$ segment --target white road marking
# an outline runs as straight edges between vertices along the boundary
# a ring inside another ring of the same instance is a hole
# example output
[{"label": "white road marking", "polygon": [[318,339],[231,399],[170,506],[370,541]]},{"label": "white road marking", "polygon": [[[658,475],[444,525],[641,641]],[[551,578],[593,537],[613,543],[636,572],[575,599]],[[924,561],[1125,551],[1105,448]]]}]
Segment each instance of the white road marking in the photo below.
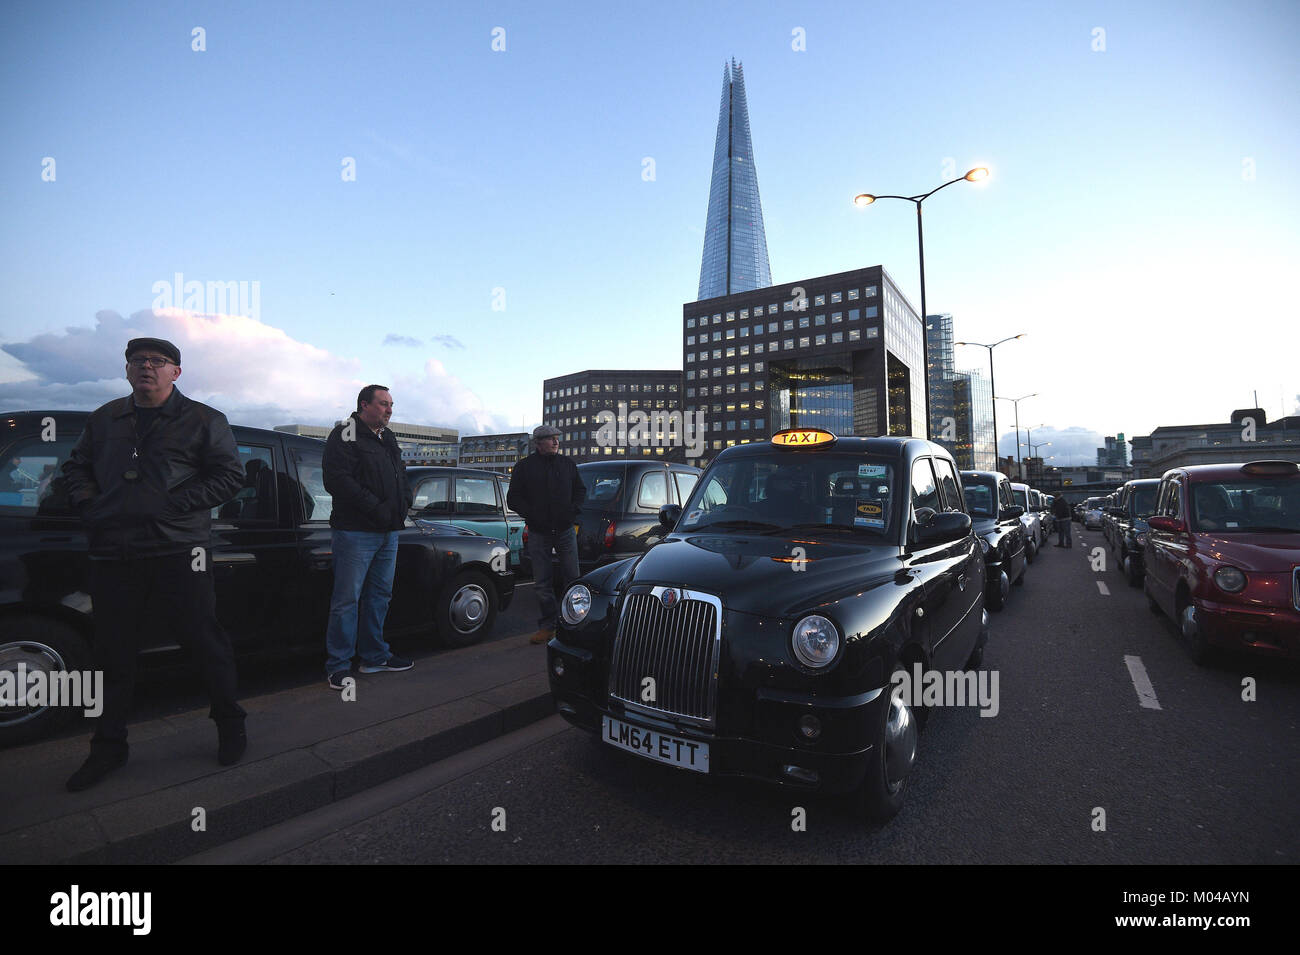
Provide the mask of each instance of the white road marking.
[{"label": "white road marking", "polygon": [[1104,581],[1099,581],[1095,581],[1098,587],[1101,594],[1108,596],[1110,595],[1108,588]]},{"label": "white road marking", "polygon": [[1158,701],[1153,687],[1140,657],[1131,655],[1125,655],[1124,659],[1139,699],[1140,707],[1158,710],[1162,709]]}]

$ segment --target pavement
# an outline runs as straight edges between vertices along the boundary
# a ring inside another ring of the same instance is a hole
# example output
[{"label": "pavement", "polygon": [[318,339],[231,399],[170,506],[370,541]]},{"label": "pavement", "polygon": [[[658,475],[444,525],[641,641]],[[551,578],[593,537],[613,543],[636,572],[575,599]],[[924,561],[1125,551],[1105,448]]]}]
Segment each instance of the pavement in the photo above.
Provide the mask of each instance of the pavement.
[{"label": "pavement", "polygon": [[248,750],[239,764],[222,768],[216,761],[216,730],[205,708],[130,725],[130,762],[90,789],[73,795],[64,784],[88,754],[88,736],[50,740],[0,751],[0,864],[108,864],[173,862],[317,809],[519,729],[555,712],[545,670],[545,649],[521,635],[435,655],[402,673],[356,674],[355,701],[318,683],[240,700],[247,712]]}]

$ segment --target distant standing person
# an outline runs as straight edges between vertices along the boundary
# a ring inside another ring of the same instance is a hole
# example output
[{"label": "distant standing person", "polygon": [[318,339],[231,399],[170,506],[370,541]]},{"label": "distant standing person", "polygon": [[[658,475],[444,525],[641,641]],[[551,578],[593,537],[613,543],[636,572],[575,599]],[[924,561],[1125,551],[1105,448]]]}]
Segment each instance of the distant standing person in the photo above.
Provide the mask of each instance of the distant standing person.
[{"label": "distant standing person", "polygon": [[579,574],[574,521],[587,492],[575,465],[568,457],[558,454],[560,430],[544,425],[534,429],[533,438],[536,450],[516,465],[512,473],[507,501],[509,507],[524,517],[528,531],[528,547],[540,609],[539,630],[530,637],[530,643],[545,643],[553,637],[556,624],[557,600],[554,590],[551,557],[552,547],[557,555],[562,588],[566,588]]},{"label": "distant standing person", "polygon": [[334,584],[326,637],[328,686],[342,691],[355,653],[361,655],[361,673],[410,670],[413,661],[391,653],[382,633],[392,594],[398,546],[398,532],[404,527],[412,496],[398,444],[388,425],[394,402],[386,386],[368,384],[357,396],[357,409],[346,422],[339,422],[328,437],[322,461],[324,486],[333,499],[331,517]]},{"label": "distant standing person", "polygon": [[216,619],[211,556],[199,562],[194,549],[210,547],[211,509],[231,499],[242,484],[243,471],[231,429],[223,413],[183,396],[173,384],[181,373],[179,349],[168,340],[137,337],[126,345],[126,372],[133,394],[110,402],[93,411],[63,468],[69,502],[86,526],[89,542],[96,667],[104,673],[104,701],[86,762],[66,783],[70,791],[83,791],[128,761],[127,721],[134,694],[137,646],[150,644],[141,635],[166,633],[191,646],[208,690],[219,739],[218,760],[224,766],[238,761],[246,750],[245,712],[236,701],[236,672],[231,641]]},{"label": "distant standing person", "polygon": [[1071,516],[1071,510],[1063,495],[1057,495],[1053,501],[1052,514],[1056,521],[1056,529],[1058,537],[1057,547],[1072,547]]}]

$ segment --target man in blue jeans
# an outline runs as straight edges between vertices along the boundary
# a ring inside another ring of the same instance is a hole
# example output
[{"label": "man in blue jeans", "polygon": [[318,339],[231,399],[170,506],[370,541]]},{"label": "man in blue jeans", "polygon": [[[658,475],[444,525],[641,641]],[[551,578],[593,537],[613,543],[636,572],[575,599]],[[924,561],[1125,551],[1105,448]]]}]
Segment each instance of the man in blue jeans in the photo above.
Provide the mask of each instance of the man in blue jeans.
[{"label": "man in blue jeans", "polygon": [[383,638],[383,627],[392,593],[398,545],[398,531],[402,529],[413,499],[396,439],[386,426],[392,414],[393,400],[385,386],[367,385],[358,395],[356,412],[332,429],[322,459],[324,485],[333,498],[331,518],[334,585],[326,637],[328,686],[342,690],[349,674],[354,654],[360,653],[362,673],[409,670],[414,663],[392,653]]},{"label": "man in blue jeans", "polygon": [[539,630],[530,637],[530,643],[545,643],[553,637],[556,624],[557,600],[554,590],[551,552],[553,547],[558,562],[562,589],[566,589],[579,575],[574,522],[587,492],[573,460],[558,453],[560,430],[543,424],[534,430],[533,437],[536,450],[516,465],[512,473],[507,502],[510,508],[525,518],[528,532],[528,547],[540,609]]}]

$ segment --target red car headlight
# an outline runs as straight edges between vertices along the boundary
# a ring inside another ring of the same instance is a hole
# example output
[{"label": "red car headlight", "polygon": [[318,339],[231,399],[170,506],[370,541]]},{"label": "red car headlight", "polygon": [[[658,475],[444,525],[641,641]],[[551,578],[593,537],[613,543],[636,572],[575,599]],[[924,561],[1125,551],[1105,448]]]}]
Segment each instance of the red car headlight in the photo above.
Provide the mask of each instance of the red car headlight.
[{"label": "red car headlight", "polygon": [[1243,590],[1246,585],[1246,575],[1239,569],[1232,566],[1222,566],[1215,571],[1213,577],[1216,584],[1220,589],[1228,593],[1238,593]]}]

